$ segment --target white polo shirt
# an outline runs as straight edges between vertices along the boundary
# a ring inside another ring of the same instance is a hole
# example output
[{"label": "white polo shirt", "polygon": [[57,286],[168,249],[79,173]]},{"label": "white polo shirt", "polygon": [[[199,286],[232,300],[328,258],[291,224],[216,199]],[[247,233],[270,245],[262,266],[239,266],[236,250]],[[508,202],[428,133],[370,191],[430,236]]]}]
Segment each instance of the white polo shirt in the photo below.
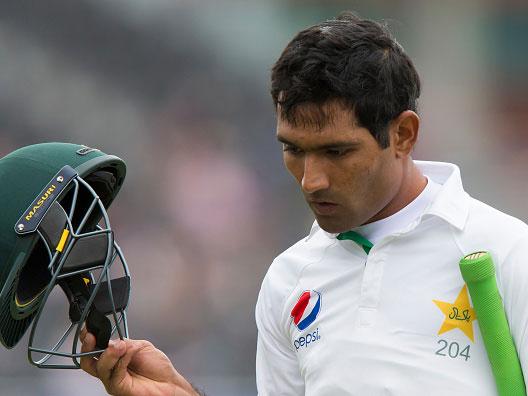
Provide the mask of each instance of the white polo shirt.
[{"label": "white polo shirt", "polygon": [[[423,214],[425,210],[432,202],[434,198],[441,188],[441,185],[427,178],[427,184],[423,190],[413,201],[409,203],[402,209],[388,217],[357,227],[353,231],[365,238],[372,244],[376,244],[388,235],[398,233],[407,228],[411,222],[417,219]],[[328,234],[333,237],[339,234]],[[317,226],[316,221],[313,225]]]},{"label": "white polo shirt", "polygon": [[288,249],[274,260],[263,282],[256,308],[256,318],[258,330],[257,361],[257,387],[260,396],[298,395],[315,396],[355,395],[359,396],[380,395],[497,395],[496,387],[471,302],[459,270],[459,259],[470,253],[483,250],[490,251],[496,265],[499,288],[524,372],[528,374],[528,262],[522,252],[528,248],[528,225],[470,197],[463,189],[458,167],[452,164],[414,161],[429,179],[441,185],[432,202],[420,216],[399,232],[386,236],[376,243],[368,255],[354,241],[337,239],[314,224],[309,236]]}]

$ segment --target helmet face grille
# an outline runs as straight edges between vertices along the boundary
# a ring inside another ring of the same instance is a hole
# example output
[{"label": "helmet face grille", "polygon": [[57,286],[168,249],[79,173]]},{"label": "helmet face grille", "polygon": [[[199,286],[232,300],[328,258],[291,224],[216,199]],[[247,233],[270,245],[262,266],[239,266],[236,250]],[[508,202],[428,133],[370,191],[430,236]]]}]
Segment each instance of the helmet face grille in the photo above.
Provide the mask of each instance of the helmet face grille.
[{"label": "helmet face grille", "polygon": [[[49,198],[45,209],[39,213],[38,225],[33,233],[21,233],[17,242],[27,246],[19,249],[20,254],[12,270],[0,296],[0,341],[9,348],[15,345],[32,323],[28,348],[29,362],[41,368],[79,368],[80,349],[79,335],[84,322],[90,327],[90,320],[95,317],[104,324],[106,330],[102,339],[98,339],[98,344],[103,350],[108,341],[108,337],[117,336],[123,338],[129,336],[126,314],[130,290],[130,277],[125,259],[115,240],[103,199],[110,196],[117,179],[111,172],[101,169],[82,178],[71,168],[66,165],[54,178],[62,178],[61,172],[73,172],[73,177],[68,179],[68,185],[57,195]],[[58,285],[63,290],[70,305],[69,314],[71,322],[55,343],[49,346],[36,346],[39,325],[44,306],[53,289]],[[121,264],[113,267],[124,276],[116,278],[110,277],[110,270],[114,263]],[[89,354],[96,355],[103,351],[99,350]]]}]

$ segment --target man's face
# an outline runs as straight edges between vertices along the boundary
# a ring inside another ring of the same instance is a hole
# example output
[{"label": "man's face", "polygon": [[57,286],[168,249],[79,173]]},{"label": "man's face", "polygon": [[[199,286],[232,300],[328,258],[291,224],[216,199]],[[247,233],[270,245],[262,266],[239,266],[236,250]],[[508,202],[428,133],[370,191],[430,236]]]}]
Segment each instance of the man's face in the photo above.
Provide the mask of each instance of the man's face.
[{"label": "man's face", "polygon": [[386,216],[383,210],[398,193],[402,180],[402,161],[397,156],[392,143],[387,149],[381,149],[376,140],[366,128],[357,126],[355,116],[345,109],[338,107],[333,110],[332,122],[319,130],[292,125],[278,117],[277,134],[278,140],[283,143],[283,158],[286,167],[299,183],[303,193],[321,228],[328,232],[339,233]]}]

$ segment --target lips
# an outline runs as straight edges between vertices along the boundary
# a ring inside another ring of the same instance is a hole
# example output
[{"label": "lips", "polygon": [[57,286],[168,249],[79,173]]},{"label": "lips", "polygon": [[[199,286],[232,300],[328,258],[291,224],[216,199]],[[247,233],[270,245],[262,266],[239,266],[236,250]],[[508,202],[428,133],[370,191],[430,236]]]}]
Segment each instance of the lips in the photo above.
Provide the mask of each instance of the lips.
[{"label": "lips", "polygon": [[311,200],[310,205],[315,213],[319,215],[330,215],[334,214],[337,210],[339,205],[331,202],[321,201],[312,201]]}]

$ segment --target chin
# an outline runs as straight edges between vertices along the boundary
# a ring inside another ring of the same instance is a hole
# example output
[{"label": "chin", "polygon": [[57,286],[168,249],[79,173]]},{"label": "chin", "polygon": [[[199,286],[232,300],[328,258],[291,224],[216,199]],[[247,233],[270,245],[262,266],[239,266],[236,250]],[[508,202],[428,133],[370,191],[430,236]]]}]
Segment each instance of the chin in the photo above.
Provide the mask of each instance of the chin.
[{"label": "chin", "polygon": [[329,219],[326,219],[316,218],[318,224],[320,228],[329,233],[340,233],[348,231],[353,228],[355,227],[341,224],[337,224],[336,222],[329,221]]}]

